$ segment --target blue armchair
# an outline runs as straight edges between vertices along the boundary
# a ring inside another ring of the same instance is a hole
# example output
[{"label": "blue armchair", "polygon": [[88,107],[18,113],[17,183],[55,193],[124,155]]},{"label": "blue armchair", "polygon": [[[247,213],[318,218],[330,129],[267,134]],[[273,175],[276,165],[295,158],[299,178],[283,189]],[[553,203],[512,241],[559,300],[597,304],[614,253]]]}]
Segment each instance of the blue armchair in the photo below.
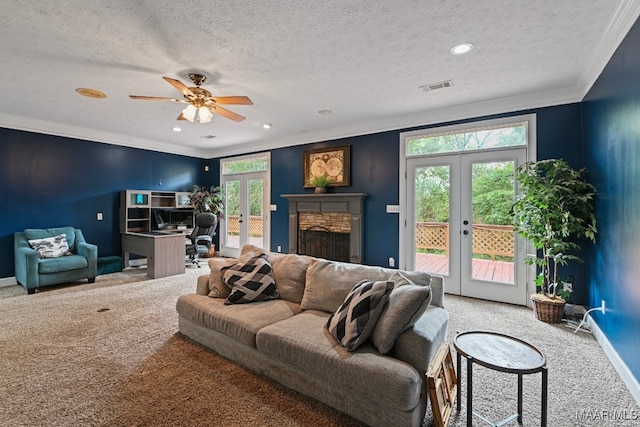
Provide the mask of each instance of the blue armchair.
[{"label": "blue armchair", "polygon": [[[72,282],[87,278],[89,283],[93,283],[97,274],[97,246],[86,242],[81,230],[73,227],[57,227],[59,228],[35,229],[27,229],[14,235],[15,276],[18,283],[27,289],[28,294],[34,293],[37,288],[52,285]],[[37,250],[31,247],[29,240],[49,239],[65,234],[68,250],[67,254],[63,256],[51,257],[42,257]]]}]

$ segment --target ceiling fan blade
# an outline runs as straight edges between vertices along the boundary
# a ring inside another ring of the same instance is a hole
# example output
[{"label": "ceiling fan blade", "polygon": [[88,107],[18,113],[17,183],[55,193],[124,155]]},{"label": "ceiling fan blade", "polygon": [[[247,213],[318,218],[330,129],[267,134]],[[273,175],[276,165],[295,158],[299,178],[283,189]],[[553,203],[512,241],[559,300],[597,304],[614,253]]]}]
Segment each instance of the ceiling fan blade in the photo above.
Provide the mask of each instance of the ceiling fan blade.
[{"label": "ceiling fan blade", "polygon": [[176,102],[184,103],[185,101],[173,98],[163,97],[140,96],[133,95],[129,95],[131,99],[146,100],[164,100]]},{"label": "ceiling fan blade", "polygon": [[178,80],[166,77],[163,77],[164,81],[165,80],[177,89],[185,96],[191,99],[195,98],[196,96],[188,87]]},{"label": "ceiling fan blade", "polygon": [[227,118],[235,121],[238,122],[242,121],[246,119],[247,118],[243,116],[226,109],[219,106],[211,106],[213,107],[209,107],[209,110],[213,112]]},{"label": "ceiling fan blade", "polygon": [[225,104],[232,105],[230,104],[243,105],[253,105],[252,101],[248,97],[244,96],[224,96],[220,97],[211,97],[215,102],[219,104]]}]

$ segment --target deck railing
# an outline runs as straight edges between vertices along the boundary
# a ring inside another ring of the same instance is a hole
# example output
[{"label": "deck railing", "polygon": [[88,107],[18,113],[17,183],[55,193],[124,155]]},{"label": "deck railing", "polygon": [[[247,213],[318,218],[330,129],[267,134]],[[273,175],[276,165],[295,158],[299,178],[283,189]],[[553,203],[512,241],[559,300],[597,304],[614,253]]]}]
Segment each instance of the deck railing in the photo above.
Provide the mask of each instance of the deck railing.
[{"label": "deck railing", "polygon": [[[494,261],[496,256],[513,257],[514,253],[513,249],[514,243],[514,239],[513,226],[506,225],[474,224],[472,228],[473,232],[473,253],[487,255]],[[449,253],[449,224],[437,222],[418,222],[416,225],[416,249],[422,249],[444,251],[447,256]]]},{"label": "deck railing", "polygon": [[[249,232],[250,236],[263,236],[263,220],[262,216],[249,216]],[[230,235],[239,235],[240,226],[239,219],[239,215],[228,215],[227,218],[227,233]]]}]

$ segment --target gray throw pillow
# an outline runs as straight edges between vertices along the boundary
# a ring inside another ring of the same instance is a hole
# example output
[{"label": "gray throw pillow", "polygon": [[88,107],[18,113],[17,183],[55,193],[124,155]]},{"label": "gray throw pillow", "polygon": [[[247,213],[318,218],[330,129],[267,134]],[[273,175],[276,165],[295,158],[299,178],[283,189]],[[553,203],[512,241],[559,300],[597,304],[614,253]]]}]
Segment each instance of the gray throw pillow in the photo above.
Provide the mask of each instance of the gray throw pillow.
[{"label": "gray throw pillow", "polygon": [[349,351],[353,351],[368,339],[388,299],[389,293],[393,287],[393,282],[387,281],[379,281],[375,282],[364,280],[354,286],[347,296],[344,302],[328,320],[326,326],[330,334]]},{"label": "gray throw pillow", "polygon": [[389,296],[389,301],[377,322],[371,336],[372,342],[381,354],[386,354],[392,349],[398,336],[404,331],[412,327],[427,309],[431,301],[431,288],[428,286],[422,286],[416,285],[412,282],[400,272],[396,272],[388,279],[396,284],[395,285]]}]

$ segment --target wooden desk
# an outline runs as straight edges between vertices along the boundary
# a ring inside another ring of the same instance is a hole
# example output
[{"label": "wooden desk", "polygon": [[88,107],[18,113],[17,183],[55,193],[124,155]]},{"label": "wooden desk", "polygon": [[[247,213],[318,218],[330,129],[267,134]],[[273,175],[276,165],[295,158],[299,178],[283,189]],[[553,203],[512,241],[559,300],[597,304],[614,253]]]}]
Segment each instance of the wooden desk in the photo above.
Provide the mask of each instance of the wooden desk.
[{"label": "wooden desk", "polygon": [[158,278],[185,273],[185,234],[181,233],[147,232],[142,232],[138,233],[122,233],[122,248],[124,264],[125,268],[129,266],[129,256],[131,253],[147,257],[147,274],[149,278]]}]

